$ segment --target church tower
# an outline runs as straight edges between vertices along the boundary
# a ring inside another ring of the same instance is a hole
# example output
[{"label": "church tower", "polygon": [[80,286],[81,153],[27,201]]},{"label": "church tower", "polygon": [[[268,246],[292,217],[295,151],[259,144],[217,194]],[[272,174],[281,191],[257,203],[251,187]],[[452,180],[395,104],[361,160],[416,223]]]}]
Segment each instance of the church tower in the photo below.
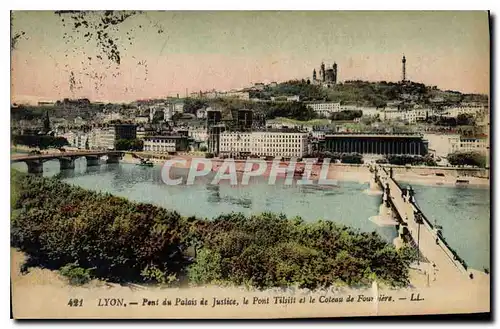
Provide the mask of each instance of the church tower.
[{"label": "church tower", "polygon": [[326,81],[325,68],[325,66],[323,62],[321,63],[320,76],[321,80],[324,82]]},{"label": "church tower", "polygon": [[402,63],[402,82],[406,82],[406,59],[404,55],[403,54]]},{"label": "church tower", "polygon": [[313,82],[316,82],[317,78],[316,70],[314,68],[313,73]]}]

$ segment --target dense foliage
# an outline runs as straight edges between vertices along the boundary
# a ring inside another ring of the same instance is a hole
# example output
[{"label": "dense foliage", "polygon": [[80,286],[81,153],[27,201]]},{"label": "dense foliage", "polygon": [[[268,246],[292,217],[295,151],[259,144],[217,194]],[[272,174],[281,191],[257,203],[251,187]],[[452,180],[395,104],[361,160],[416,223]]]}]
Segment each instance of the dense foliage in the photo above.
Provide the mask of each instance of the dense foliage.
[{"label": "dense foliage", "polygon": [[166,276],[172,273],[178,273],[183,267],[181,250],[188,236],[186,221],[177,213],[147,204],[135,203],[107,194],[100,194],[62,183],[55,178],[51,179],[16,173],[12,175],[12,184],[16,186],[11,227],[11,244],[27,253],[31,259],[31,263],[50,268],[58,269],[69,263],[78,263],[81,268],[94,268],[92,274],[97,277],[110,279],[116,281],[141,281],[145,279],[140,273],[148,266],[157,268]]},{"label": "dense foliage", "polygon": [[459,114],[455,119],[455,117],[433,116],[428,117],[426,121],[428,123],[434,124],[440,126],[452,127],[461,126],[473,125],[475,124],[475,120],[473,115],[469,114]]},{"label": "dense foliage", "polygon": [[142,151],[143,149],[144,144],[143,140],[139,139],[131,139],[133,140],[125,139],[120,139],[115,142],[115,149],[118,150]]},{"label": "dense foliage", "polygon": [[65,146],[69,144],[66,138],[62,137],[57,137],[46,135],[12,135],[12,141],[13,145],[25,145],[31,147],[43,149],[52,148],[59,148]]},{"label": "dense foliage", "polygon": [[303,158],[316,158],[320,160],[329,159],[333,162],[338,160],[342,163],[355,164],[360,164],[364,163],[362,154],[358,153],[343,153],[324,151],[318,151],[307,155]]},{"label": "dense foliage", "polygon": [[431,99],[436,98],[442,98],[442,106],[455,104],[461,102],[478,101],[487,103],[487,95],[465,94],[452,91],[442,91],[433,86],[427,86],[421,83],[411,82],[399,83],[401,82],[388,82],[384,81],[374,82],[356,80],[350,81],[340,82],[328,88],[323,88],[320,86],[311,84],[304,80],[293,80],[278,84],[274,87],[266,86],[265,90],[260,92],[253,92],[252,97],[258,97],[264,99],[269,99],[273,96],[288,95],[299,95],[302,101],[329,101],[379,107],[386,107],[390,101],[414,101],[422,105],[431,105]]},{"label": "dense foliage", "polygon": [[265,116],[269,119],[273,119],[277,117],[284,117],[291,118],[296,120],[305,121],[311,120],[317,118],[317,113],[312,109],[308,107],[303,103],[299,102],[284,102],[280,103],[271,103],[268,108]]},{"label": "dense foliage", "polygon": [[341,111],[332,113],[330,119],[334,121],[348,121],[353,120],[356,118],[361,118],[363,114],[361,110],[343,110]]},{"label": "dense foliage", "polygon": [[447,158],[448,162],[452,165],[461,166],[475,166],[483,168],[486,166],[486,155],[478,152],[456,152],[448,154]]},{"label": "dense foliage", "polygon": [[[191,284],[242,284],[262,288],[297,284],[301,287],[314,288],[336,284],[369,285],[375,279],[392,286],[404,286],[408,284],[408,268],[413,259],[405,248],[397,250],[375,233],[364,233],[327,221],[308,223],[299,218],[288,219],[284,216],[267,213],[246,217],[241,214],[222,215],[212,220],[202,220],[191,217],[185,218],[174,212],[148,204],[130,202],[123,198],[89,191],[63,183],[56,179],[23,174],[12,171],[12,188],[11,244],[29,255],[31,265],[61,270],[71,280],[78,284],[88,282],[90,276],[114,281],[170,283],[178,280],[186,274]],[[187,256],[189,250],[196,250],[194,264]]]},{"label": "dense foliage", "polygon": [[247,217],[241,214],[222,215],[211,221],[198,222],[198,237],[205,247],[197,258],[197,262],[190,267],[188,271],[190,280],[197,284],[226,282],[263,288],[278,286],[286,286],[293,282],[304,288],[316,288],[341,283],[352,285],[368,285],[375,279],[399,286],[408,284],[407,270],[411,260],[405,257],[392,246],[385,242],[375,233],[360,233],[344,226],[340,226],[331,221],[320,221],[306,224],[301,218],[287,219],[284,215],[264,214]]},{"label": "dense foliage", "polygon": [[437,162],[429,155],[424,156],[416,155],[388,155],[383,159],[386,161],[380,161],[377,163],[387,163],[395,165],[418,165],[437,166]]}]

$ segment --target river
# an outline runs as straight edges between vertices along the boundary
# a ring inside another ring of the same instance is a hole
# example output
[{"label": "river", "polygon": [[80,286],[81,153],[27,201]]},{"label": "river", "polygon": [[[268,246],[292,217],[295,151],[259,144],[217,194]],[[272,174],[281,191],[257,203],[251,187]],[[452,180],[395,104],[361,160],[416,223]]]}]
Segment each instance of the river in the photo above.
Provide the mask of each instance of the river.
[{"label": "river", "polygon": [[[60,172],[58,160],[44,163],[44,177],[59,174],[63,181],[91,190],[107,192],[136,201],[150,203],[177,211],[183,215],[210,218],[229,212],[240,212],[247,214],[266,212],[282,213],[290,217],[301,216],[306,222],[321,219],[334,221],[367,232],[376,231],[386,240],[390,242],[398,235],[393,226],[378,226],[368,218],[378,214],[382,196],[368,193],[369,184],[345,181],[339,181],[336,186],[320,187],[316,185],[303,186],[287,185],[280,178],[275,185],[269,185],[267,179],[263,177],[252,180],[250,185],[245,186],[224,184],[211,185],[207,179],[196,180],[194,185],[169,186],[163,183],[161,177],[161,167],[157,165],[151,168],[122,163],[118,164],[105,164],[87,168],[85,158],[76,160],[75,169]],[[443,226],[443,233],[447,241],[470,266],[477,269],[489,268],[489,213],[490,209],[489,190],[485,188],[430,186],[412,184],[416,193],[416,200],[428,218],[434,223]],[[22,171],[28,170],[25,163],[16,163],[11,166]],[[181,177],[186,175],[185,169],[175,169],[173,175]]]}]

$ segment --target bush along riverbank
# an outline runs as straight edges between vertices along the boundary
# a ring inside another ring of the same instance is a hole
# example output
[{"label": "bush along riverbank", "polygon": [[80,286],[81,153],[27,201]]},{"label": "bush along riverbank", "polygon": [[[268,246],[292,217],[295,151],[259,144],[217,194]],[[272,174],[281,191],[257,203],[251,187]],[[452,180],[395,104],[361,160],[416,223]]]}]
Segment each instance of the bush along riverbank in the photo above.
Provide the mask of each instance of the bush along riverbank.
[{"label": "bush along riverbank", "polygon": [[148,204],[132,202],[109,194],[90,191],[64,183],[56,179],[24,174],[13,170],[11,174],[12,197],[11,234],[11,245],[26,253],[29,257],[26,267],[35,266],[58,270],[74,283],[83,283],[93,278],[116,282],[178,284],[181,278],[192,285],[216,284],[227,285],[243,285],[259,288],[297,286],[311,289],[341,284],[353,286],[370,285],[374,279],[390,286],[405,286],[409,284],[409,266],[413,259],[411,250],[404,248],[397,250],[375,233],[364,233],[327,221],[308,223],[299,218],[289,219],[282,215],[267,213],[249,216],[233,213],[220,216],[211,220],[182,216],[176,212]]}]

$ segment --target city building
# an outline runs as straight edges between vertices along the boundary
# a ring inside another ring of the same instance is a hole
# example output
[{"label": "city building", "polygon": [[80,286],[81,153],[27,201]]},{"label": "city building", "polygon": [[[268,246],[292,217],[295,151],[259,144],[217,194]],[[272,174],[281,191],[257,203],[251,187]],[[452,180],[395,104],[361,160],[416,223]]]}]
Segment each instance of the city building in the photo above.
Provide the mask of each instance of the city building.
[{"label": "city building", "polygon": [[396,108],[386,108],[381,113],[380,119],[383,121],[390,121],[399,120],[403,120],[403,112]]},{"label": "city building", "polygon": [[422,135],[412,134],[376,134],[349,133],[345,134],[333,134],[325,136],[325,151],[340,153],[353,153],[385,155],[391,154],[396,155],[406,154],[411,155],[426,155],[428,152],[428,142],[424,140]]},{"label": "city building", "polygon": [[121,139],[125,139],[129,140],[136,139],[137,137],[137,125],[133,124],[117,124],[112,126],[114,129],[115,136],[116,140]]},{"label": "city building", "polygon": [[291,96],[273,96],[271,97],[271,101],[276,101],[276,102],[280,101],[293,102],[299,102],[300,100],[300,96],[298,95],[295,95]]},{"label": "city building", "polygon": [[314,110],[319,116],[330,117],[331,114],[335,112],[341,111],[341,107],[340,103],[330,102],[324,102],[322,103],[310,103],[306,105],[308,107]]},{"label": "city building", "polygon": [[114,125],[109,127],[102,128],[98,136],[98,147],[99,149],[112,150],[115,148],[116,137]]},{"label": "city building", "polygon": [[74,119],[74,124],[78,126],[81,126],[86,124],[86,121],[84,120],[79,116]]},{"label": "city building", "polygon": [[134,122],[138,124],[141,124],[148,123],[150,118],[149,116],[137,116],[134,118]]},{"label": "city building", "polygon": [[189,129],[188,134],[188,136],[192,138],[194,141],[199,142],[207,142],[208,140],[208,133],[206,128],[204,127],[198,127],[200,128]]},{"label": "city building", "polygon": [[117,120],[122,120],[123,118],[123,117],[120,113],[116,112],[110,112],[112,113],[105,114],[103,120],[104,123]]},{"label": "city building", "polygon": [[[220,137],[222,133],[226,130],[225,126],[223,124],[215,123],[210,123],[208,126],[208,152],[209,152],[215,155],[219,154],[220,148]],[[207,117],[207,122],[209,122],[209,117]],[[217,111],[212,111],[215,112]]]},{"label": "city building", "polygon": [[145,139],[143,138],[147,136],[146,130],[145,128],[141,126],[137,126],[136,133],[136,138],[139,139]]},{"label": "city building", "polygon": [[234,98],[242,100],[248,100],[250,99],[250,95],[249,92],[241,91],[230,91],[228,92],[222,93],[218,96],[224,98]]},{"label": "city building", "polygon": [[451,152],[473,152],[488,153],[489,149],[489,142],[487,136],[473,136],[475,137],[467,136],[461,136],[455,137],[450,139],[451,147]]},{"label": "city building", "polygon": [[210,108],[207,108],[206,116],[207,120],[207,127],[218,124],[222,121],[222,112],[219,110],[214,110]]},{"label": "city building", "polygon": [[186,151],[188,148],[188,136],[148,136],[144,138],[144,145],[143,150],[147,152],[162,153],[171,153],[181,151]]},{"label": "city building", "polygon": [[196,117],[199,119],[206,119],[207,113],[207,109],[205,108],[201,108],[196,111]]},{"label": "city building", "polygon": [[226,132],[220,133],[220,154],[232,156],[248,156],[248,155],[280,157],[290,158],[295,157],[301,158],[308,152],[308,134],[299,132],[271,131],[235,132]]},{"label": "city building", "polygon": [[434,115],[434,111],[430,109],[419,108],[415,108],[415,109],[406,110],[401,112],[401,116],[400,118],[404,121],[411,123],[423,122],[424,121],[429,117]]},{"label": "city building", "polygon": [[481,112],[484,111],[485,106],[478,104],[467,104],[469,105],[464,105],[448,107],[444,109],[443,114],[443,116],[449,117],[453,117],[455,118],[462,114],[466,114],[474,116],[474,117]]}]

